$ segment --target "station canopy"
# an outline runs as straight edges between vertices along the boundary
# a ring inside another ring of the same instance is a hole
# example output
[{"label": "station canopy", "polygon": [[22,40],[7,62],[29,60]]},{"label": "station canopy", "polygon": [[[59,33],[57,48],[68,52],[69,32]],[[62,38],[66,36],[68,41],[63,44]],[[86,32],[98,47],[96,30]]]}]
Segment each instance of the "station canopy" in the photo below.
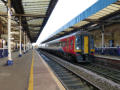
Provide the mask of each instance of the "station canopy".
[{"label": "station canopy", "polygon": [[[12,27],[16,27],[19,26],[20,16],[21,18],[22,25],[23,31],[25,31],[26,32],[31,42],[36,42],[36,41],[44,27],[49,17],[55,6],[57,2],[57,0],[10,0],[11,2],[12,18]],[[0,0],[0,20],[3,22],[4,26],[6,24],[7,26],[7,0]]]},{"label": "station canopy", "polygon": [[113,23],[118,22],[120,22],[120,13],[119,15],[120,9],[120,0],[98,0],[95,4],[90,7],[83,12],[81,13],[76,17],[62,27],[54,33],[52,35],[51,34],[49,38],[42,42],[43,43],[50,41],[63,36],[66,35],[67,35],[74,32],[82,30],[83,32],[83,30],[88,31],[93,30],[100,27],[101,25],[106,24],[104,25]]}]

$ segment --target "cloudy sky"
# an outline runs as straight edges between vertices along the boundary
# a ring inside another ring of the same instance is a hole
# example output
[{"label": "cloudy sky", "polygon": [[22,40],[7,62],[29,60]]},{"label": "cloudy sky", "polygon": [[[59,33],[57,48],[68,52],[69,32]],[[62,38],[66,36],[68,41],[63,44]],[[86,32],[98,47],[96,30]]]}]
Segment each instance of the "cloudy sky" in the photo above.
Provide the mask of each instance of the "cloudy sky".
[{"label": "cloudy sky", "polygon": [[85,10],[92,5],[97,1],[99,0],[58,0],[58,2],[49,19],[47,23],[39,37],[36,43],[37,44],[41,44],[39,43],[47,39],[50,35],[56,31],[61,27],[63,26],[72,19]]}]

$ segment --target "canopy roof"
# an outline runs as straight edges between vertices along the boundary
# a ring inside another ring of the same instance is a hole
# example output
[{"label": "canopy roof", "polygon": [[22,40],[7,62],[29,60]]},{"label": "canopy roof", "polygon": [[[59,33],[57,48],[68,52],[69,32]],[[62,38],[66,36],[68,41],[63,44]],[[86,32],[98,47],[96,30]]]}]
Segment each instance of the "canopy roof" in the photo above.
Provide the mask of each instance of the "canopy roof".
[{"label": "canopy roof", "polygon": [[[12,16],[12,24],[14,21],[14,26],[18,27],[16,26],[18,26],[19,18],[20,17],[21,17],[23,30],[24,32],[25,30],[31,42],[35,42],[39,36],[49,17],[55,6],[57,2],[57,0],[11,0],[11,5],[13,13]],[[7,6],[6,8],[7,3],[6,0],[0,0],[0,18],[4,18],[4,19],[6,22],[7,24]]]},{"label": "canopy roof", "polygon": [[[116,18],[120,18],[120,16],[118,16],[118,15],[120,11],[120,0],[98,0],[96,3],[83,12],[81,13],[76,17],[62,27],[54,33],[46,40],[41,43],[43,43],[53,40],[62,36],[67,35],[67,34],[72,33],[76,31],[83,30],[88,30],[86,31],[92,30],[96,27],[101,26],[99,25],[105,24],[117,22],[120,22],[120,21],[116,21]],[[117,17],[114,17],[115,16]]]}]

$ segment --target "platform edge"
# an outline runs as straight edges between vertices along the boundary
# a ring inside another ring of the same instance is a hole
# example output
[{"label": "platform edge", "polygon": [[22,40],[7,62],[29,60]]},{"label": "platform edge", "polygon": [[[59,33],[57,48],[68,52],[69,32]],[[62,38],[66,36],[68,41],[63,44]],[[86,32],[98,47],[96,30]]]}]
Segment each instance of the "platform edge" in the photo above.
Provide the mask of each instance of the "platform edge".
[{"label": "platform edge", "polygon": [[60,89],[61,90],[66,90],[62,84],[56,76],[48,65],[39,54],[37,51],[36,52],[38,55],[42,60],[42,61],[50,73],[54,80],[57,84]]}]

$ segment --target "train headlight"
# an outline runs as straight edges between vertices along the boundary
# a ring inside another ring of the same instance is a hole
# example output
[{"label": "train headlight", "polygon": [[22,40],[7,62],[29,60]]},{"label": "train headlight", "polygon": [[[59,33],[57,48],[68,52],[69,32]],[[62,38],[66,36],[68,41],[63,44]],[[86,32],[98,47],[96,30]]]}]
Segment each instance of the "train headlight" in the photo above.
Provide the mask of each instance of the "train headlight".
[{"label": "train headlight", "polygon": [[78,50],[81,48],[77,47],[75,48]]}]

